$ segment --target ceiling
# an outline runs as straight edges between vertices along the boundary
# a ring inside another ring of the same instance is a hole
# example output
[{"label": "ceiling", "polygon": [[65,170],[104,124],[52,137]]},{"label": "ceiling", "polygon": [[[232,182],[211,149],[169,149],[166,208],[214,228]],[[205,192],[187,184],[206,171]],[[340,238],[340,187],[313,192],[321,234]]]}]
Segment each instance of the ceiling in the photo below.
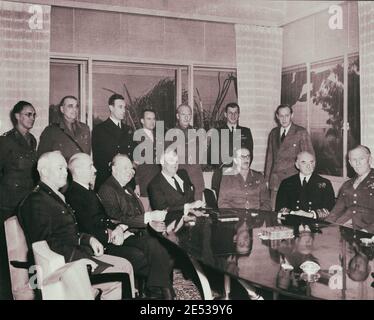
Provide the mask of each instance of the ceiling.
[{"label": "ceiling", "polygon": [[251,24],[269,26],[283,26],[291,22],[321,11],[326,10],[333,4],[340,4],[345,1],[292,1],[270,0],[166,0],[11,0],[9,1],[53,5],[51,6],[81,8],[98,10],[123,12],[137,14],[178,18],[187,19],[233,23]]}]

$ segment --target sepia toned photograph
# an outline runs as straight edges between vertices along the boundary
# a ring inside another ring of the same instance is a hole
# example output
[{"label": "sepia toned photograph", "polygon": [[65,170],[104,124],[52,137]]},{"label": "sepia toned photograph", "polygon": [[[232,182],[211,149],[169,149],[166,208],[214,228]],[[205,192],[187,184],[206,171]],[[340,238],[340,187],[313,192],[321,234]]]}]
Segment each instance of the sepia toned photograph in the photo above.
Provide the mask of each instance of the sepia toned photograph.
[{"label": "sepia toned photograph", "polygon": [[[235,301],[246,300],[245,305],[253,306],[254,300],[374,300],[374,171],[371,167],[374,140],[374,3],[366,1],[198,0],[0,0],[0,300],[133,300],[131,304],[122,303],[140,317],[199,315],[231,316],[240,309]],[[184,301],[184,309],[176,302],[158,305],[155,301]]]}]

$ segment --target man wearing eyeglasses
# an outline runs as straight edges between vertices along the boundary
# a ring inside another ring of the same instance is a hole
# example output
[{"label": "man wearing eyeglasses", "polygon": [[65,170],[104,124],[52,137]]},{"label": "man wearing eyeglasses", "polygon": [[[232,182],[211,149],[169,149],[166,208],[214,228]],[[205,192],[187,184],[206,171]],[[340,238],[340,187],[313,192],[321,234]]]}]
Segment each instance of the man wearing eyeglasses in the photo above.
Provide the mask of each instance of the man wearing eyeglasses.
[{"label": "man wearing eyeglasses", "polygon": [[250,151],[246,148],[240,148],[235,153],[233,160],[233,166],[223,171],[218,200],[218,206],[221,208],[256,209],[267,210],[271,210],[271,207],[269,195],[264,177],[261,173],[250,169],[251,159]]},{"label": "man wearing eyeglasses", "polygon": [[59,122],[51,124],[45,128],[41,135],[38,150],[38,157],[47,152],[54,151],[60,151],[67,162],[73,154],[84,152],[82,153],[91,154],[91,141],[90,130],[88,126],[78,120],[79,112],[79,106],[77,98],[73,96],[66,96],[61,99],[60,106],[61,118]]}]

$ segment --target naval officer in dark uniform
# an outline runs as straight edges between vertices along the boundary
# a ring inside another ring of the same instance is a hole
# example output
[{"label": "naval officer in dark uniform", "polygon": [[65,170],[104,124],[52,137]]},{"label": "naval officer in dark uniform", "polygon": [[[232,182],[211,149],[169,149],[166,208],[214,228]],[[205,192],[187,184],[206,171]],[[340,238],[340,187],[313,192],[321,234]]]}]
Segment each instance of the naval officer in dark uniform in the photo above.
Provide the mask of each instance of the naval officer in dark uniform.
[{"label": "naval officer in dark uniform", "polygon": [[133,132],[129,126],[122,122],[125,118],[126,108],[126,104],[123,96],[118,94],[113,94],[109,99],[108,103],[110,112],[110,117],[106,120],[93,128],[92,137],[92,146],[94,166],[97,168],[97,175],[95,185],[95,190],[98,190],[103,182],[111,175],[110,168],[110,163],[115,155],[119,153],[127,155],[133,161],[133,151],[135,147],[135,143],[133,141]]},{"label": "naval officer in dark uniform", "polygon": [[277,194],[276,203],[276,210],[285,213],[294,212],[306,215],[310,212],[310,217],[312,217],[321,219],[327,217],[335,203],[334,191],[330,181],[313,172],[316,164],[314,155],[306,151],[298,153],[295,165],[299,172],[299,173],[285,179],[281,182],[279,190]]},{"label": "naval officer in dark uniform", "polygon": [[37,143],[35,138],[30,132],[34,124],[36,116],[35,110],[31,103],[24,101],[19,101],[13,108],[10,114],[14,128],[0,136],[0,209],[1,217],[5,220],[9,217],[15,214],[15,210],[18,204],[32,189],[37,180],[36,165],[37,156],[36,155],[36,147]]}]

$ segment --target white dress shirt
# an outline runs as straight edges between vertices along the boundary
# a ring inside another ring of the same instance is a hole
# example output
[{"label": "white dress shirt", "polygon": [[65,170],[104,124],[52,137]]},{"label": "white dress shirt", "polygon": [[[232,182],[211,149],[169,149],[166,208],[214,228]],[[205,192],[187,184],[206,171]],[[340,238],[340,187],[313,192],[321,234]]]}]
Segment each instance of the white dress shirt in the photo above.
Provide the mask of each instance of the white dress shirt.
[{"label": "white dress shirt", "polygon": [[120,126],[118,127],[122,128],[122,124],[121,121],[116,119],[111,116],[110,117],[111,121],[117,126]]},{"label": "white dress shirt", "polygon": [[306,182],[308,183],[311,176],[311,174],[307,176],[306,176],[301,173],[299,175],[301,183],[301,185],[303,185],[303,181],[305,177],[306,178]]},{"label": "white dress shirt", "polygon": [[281,127],[280,134],[280,138],[285,130],[285,135],[286,137],[291,126],[291,123],[289,126],[285,128]]}]

